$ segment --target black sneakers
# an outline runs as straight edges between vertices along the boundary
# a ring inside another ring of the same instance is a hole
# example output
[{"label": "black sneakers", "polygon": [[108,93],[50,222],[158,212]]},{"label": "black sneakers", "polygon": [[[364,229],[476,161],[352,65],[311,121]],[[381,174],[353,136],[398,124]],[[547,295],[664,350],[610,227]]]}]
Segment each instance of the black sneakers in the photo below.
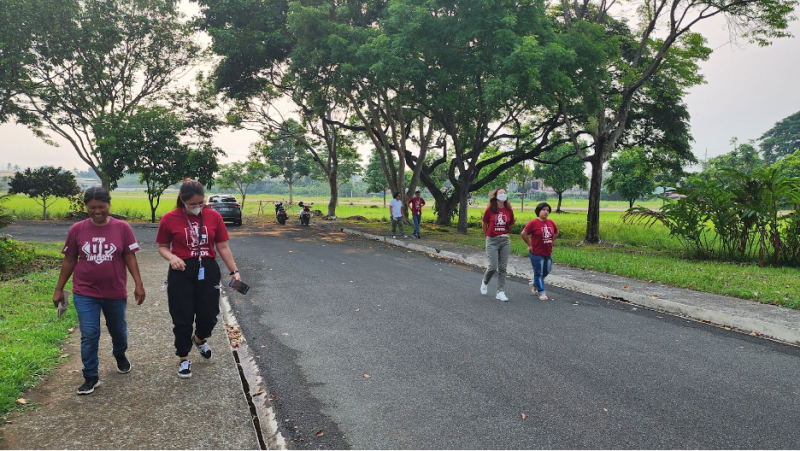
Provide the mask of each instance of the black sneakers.
[{"label": "black sneakers", "polygon": [[78,389],[77,393],[80,395],[87,395],[93,393],[94,389],[100,384],[99,377],[85,377],[85,381]]},{"label": "black sneakers", "polygon": [[124,354],[119,356],[115,356],[117,363],[117,371],[123,374],[127,373],[131,371],[131,364]]},{"label": "black sneakers", "polygon": [[178,374],[180,378],[192,378],[192,373],[191,368],[192,362],[189,360],[181,360],[179,363],[179,367]]},{"label": "black sneakers", "polygon": [[211,359],[211,349],[205,340],[201,343],[196,342],[196,336],[192,335],[192,341],[200,354],[206,359]]}]

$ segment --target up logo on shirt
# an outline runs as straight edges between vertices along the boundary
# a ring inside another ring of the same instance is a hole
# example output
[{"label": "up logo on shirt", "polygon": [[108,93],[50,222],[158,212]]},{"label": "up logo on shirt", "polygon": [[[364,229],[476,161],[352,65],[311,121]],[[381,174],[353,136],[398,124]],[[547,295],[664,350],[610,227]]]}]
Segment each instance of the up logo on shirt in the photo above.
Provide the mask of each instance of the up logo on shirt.
[{"label": "up logo on shirt", "polygon": [[552,241],[553,234],[553,230],[547,225],[541,227],[542,232],[542,236],[546,243],[547,242]]},{"label": "up logo on shirt", "polygon": [[81,248],[87,261],[93,261],[97,264],[101,264],[106,261],[113,261],[113,254],[117,249],[113,243],[106,243],[106,237],[93,237],[91,242],[86,242]]}]

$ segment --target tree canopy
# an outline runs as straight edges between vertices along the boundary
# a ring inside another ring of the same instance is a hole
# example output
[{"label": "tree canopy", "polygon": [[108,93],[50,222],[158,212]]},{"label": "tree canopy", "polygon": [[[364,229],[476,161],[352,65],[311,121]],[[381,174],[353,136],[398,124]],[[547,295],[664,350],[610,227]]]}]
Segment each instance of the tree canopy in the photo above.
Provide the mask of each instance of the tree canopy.
[{"label": "tree canopy", "polygon": [[759,138],[761,151],[767,163],[771,164],[784,157],[800,149],[800,111],[783,119],[776,124]]},{"label": "tree canopy", "polygon": [[103,116],[121,116],[134,113],[136,107],[156,102],[185,70],[195,62],[200,50],[193,40],[193,29],[177,9],[177,3],[170,0],[111,0],[99,2],[65,2],[61,5],[50,4],[48,11],[69,14],[68,20],[55,22],[65,26],[48,28],[43,40],[38,41],[25,64],[26,76],[23,87],[26,108],[47,126],[49,130],[67,140],[82,160],[97,172],[106,188],[113,188],[122,174],[121,168],[96,148],[94,127]]},{"label": "tree canopy", "polygon": [[33,199],[43,208],[42,219],[47,219],[47,210],[57,199],[79,194],[80,190],[72,173],[64,170],[60,167],[45,166],[35,169],[28,168],[21,172],[16,172],[9,183],[9,194],[24,194]]}]

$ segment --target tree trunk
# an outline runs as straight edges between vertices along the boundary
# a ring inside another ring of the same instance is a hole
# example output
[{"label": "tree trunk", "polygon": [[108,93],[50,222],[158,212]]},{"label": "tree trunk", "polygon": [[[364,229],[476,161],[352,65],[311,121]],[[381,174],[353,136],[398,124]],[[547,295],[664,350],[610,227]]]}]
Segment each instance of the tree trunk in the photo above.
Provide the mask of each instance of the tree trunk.
[{"label": "tree trunk", "polygon": [[467,234],[468,218],[468,204],[469,188],[464,186],[469,182],[465,183],[460,183],[461,187],[458,191],[459,207],[459,215],[458,222],[457,231],[462,234]]},{"label": "tree trunk", "polygon": [[558,198],[558,202],[556,211],[557,213],[561,213],[562,212],[561,207],[562,203],[563,191],[557,191]]},{"label": "tree trunk", "polygon": [[601,194],[602,174],[602,160],[598,155],[590,159],[591,169],[591,173],[589,195],[589,203],[587,215],[587,221],[586,234],[584,240],[586,243],[595,244],[600,242],[599,227],[599,207]]},{"label": "tree trunk", "polygon": [[338,200],[339,196],[338,192],[337,175],[335,171],[331,171],[331,173],[328,178],[330,193],[330,197],[328,205],[327,214],[330,217],[336,217],[336,207],[338,204]]},{"label": "tree trunk", "polygon": [[383,207],[386,208],[386,190],[384,187],[383,192]]},{"label": "tree trunk", "polygon": [[293,205],[293,184],[292,182],[288,182],[289,192],[289,205]]},{"label": "tree trunk", "polygon": [[98,175],[100,178],[102,187],[108,191],[111,192],[110,183],[111,183],[109,179],[102,173],[98,172],[95,169],[95,171]]}]

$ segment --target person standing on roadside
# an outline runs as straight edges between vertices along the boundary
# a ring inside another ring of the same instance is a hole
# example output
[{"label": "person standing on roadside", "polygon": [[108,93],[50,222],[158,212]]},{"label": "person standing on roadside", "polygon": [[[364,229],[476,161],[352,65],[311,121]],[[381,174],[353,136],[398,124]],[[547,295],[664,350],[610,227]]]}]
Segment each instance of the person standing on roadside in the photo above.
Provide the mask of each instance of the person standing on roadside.
[{"label": "person standing on roadside", "polygon": [[389,208],[391,217],[392,233],[392,238],[396,238],[396,230],[399,226],[399,232],[403,237],[407,237],[404,233],[404,229],[402,211],[403,203],[401,199],[401,193],[396,191],[393,195],[393,199],[390,201]]},{"label": "person standing on roadside", "polygon": [[177,374],[182,378],[192,377],[191,362],[188,356],[193,344],[205,359],[211,359],[211,349],[207,342],[218,320],[221,276],[220,268],[215,258],[218,252],[234,280],[242,280],[228,244],[229,236],[221,215],[213,209],[205,208],[205,193],[203,184],[188,178],[180,187],[176,208],[161,217],[156,239],[159,253],[170,264],[167,281],[168,306],[173,322],[174,344],[179,361]]},{"label": "person standing on roadside", "polygon": [[77,390],[78,395],[90,395],[100,383],[98,350],[101,331],[100,317],[101,311],[105,319],[107,328],[112,340],[112,354],[116,360],[118,373],[129,373],[132,367],[126,356],[128,345],[128,335],[126,315],[127,299],[127,268],[135,282],[134,297],[138,306],[145,301],[145,293],[135,253],[140,249],[129,223],[109,217],[111,198],[108,191],[98,186],[87,189],[83,197],[89,218],[71,225],[62,253],[64,257],[52,302],[57,306],[64,301],[64,288],[69,278],[73,278],[73,301],[78,317],[81,334],[81,354],[84,382]]},{"label": "person standing on roadside", "polygon": [[509,300],[504,291],[507,267],[510,250],[509,232],[515,221],[512,207],[507,197],[507,191],[501,187],[491,193],[488,206],[483,216],[482,225],[486,240],[486,250],[488,266],[483,276],[480,291],[485,296],[488,292],[488,285],[494,274],[498,273],[496,299],[505,302]]},{"label": "person standing on roadside", "polygon": [[414,231],[413,236],[417,238],[421,238],[420,231],[420,227],[422,208],[425,204],[424,200],[421,196],[421,190],[416,190],[414,196],[408,202],[411,208],[412,215],[414,226]]},{"label": "person standing on roadside", "polygon": [[555,223],[548,218],[552,208],[547,202],[541,202],[535,209],[536,217],[527,224],[521,233],[522,238],[528,246],[530,259],[534,275],[531,284],[532,293],[539,296],[540,300],[544,301],[548,300],[544,286],[544,279],[550,272],[552,268],[552,256],[554,240],[559,236],[559,230]]}]

